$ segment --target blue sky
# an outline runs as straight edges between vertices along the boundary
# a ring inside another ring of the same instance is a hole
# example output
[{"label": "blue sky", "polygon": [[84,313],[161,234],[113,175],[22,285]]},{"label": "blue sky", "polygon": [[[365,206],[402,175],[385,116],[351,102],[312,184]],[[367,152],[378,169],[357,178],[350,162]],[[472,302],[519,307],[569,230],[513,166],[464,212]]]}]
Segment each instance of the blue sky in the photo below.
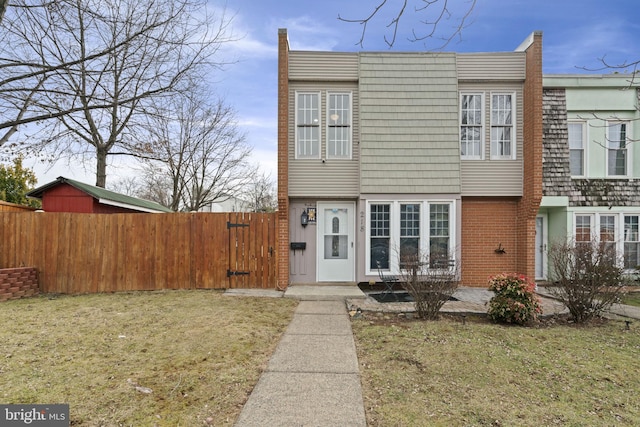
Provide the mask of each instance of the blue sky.
[{"label": "blue sky", "polygon": [[[231,27],[237,41],[228,44],[220,53],[236,61],[213,76],[217,93],[237,111],[238,123],[254,150],[253,160],[276,178],[277,116],[277,28],[287,28],[291,50],[363,51],[356,43],[360,40],[362,27],[358,24],[341,22],[336,17],[357,19],[368,15],[381,0],[227,0],[226,14],[233,17]],[[543,68],[545,73],[608,73],[595,70],[601,66],[600,57],[614,64],[640,60],[640,13],[637,0],[478,0],[460,37],[456,37],[444,50],[462,52],[513,51],[533,30],[543,31]],[[393,51],[435,50],[442,43],[438,38],[420,42],[408,42],[413,27],[418,34],[423,28],[413,10],[420,0],[409,0]],[[364,41],[364,51],[389,51],[382,35],[391,35],[385,27],[403,0],[387,0],[387,4],[380,12],[380,16],[369,24]],[[70,166],[61,163],[47,172],[42,166],[35,168],[40,186],[62,175],[92,183],[95,179],[90,168]],[[440,26],[441,36],[451,34],[470,4],[467,0],[449,0],[452,16]],[[112,165],[108,170],[108,182],[114,182],[118,175],[133,175],[128,165]],[[222,2],[210,0],[212,6],[219,8]]]}]

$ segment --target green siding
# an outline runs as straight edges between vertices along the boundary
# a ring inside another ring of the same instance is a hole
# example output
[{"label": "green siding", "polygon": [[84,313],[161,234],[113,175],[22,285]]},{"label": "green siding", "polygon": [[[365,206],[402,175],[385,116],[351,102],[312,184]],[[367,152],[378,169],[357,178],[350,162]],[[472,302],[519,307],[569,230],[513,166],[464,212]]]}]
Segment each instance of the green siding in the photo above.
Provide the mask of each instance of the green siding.
[{"label": "green siding", "polygon": [[460,193],[460,167],[458,133],[458,97],[455,54],[405,53],[360,53],[360,75],[361,183],[360,192],[365,193]]}]

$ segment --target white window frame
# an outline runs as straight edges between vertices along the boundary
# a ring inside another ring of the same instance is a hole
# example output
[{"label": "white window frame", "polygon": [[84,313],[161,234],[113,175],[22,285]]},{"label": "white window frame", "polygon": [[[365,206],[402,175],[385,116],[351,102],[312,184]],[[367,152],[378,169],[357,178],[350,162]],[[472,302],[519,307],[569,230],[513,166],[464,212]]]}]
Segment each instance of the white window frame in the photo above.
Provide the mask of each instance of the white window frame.
[{"label": "white window frame", "polygon": [[[321,121],[322,113],[322,99],[321,92],[317,91],[296,91],[295,94],[295,137],[295,159],[320,159],[322,154],[322,125]],[[318,118],[318,123],[304,124],[299,124],[298,120],[299,118],[299,95],[313,95],[317,96],[318,106],[318,110],[317,114]],[[299,129],[304,126],[310,128],[317,128],[318,135],[316,143],[317,143],[317,155],[310,154],[308,155],[300,152]]]},{"label": "white window frame", "polygon": [[[640,213],[630,213],[632,212],[627,213],[625,212],[622,216],[622,225],[620,226],[622,235],[622,247],[623,261],[626,266],[625,247],[627,243],[631,244],[640,245],[640,234],[636,240],[628,240],[628,236],[626,232],[626,217],[638,217],[638,221],[640,224]],[[626,270],[635,273],[635,266]]]},{"label": "white window frame", "polygon": [[[353,124],[353,109],[352,92],[348,91],[327,91],[326,110],[326,155],[328,159],[352,159]],[[331,113],[331,97],[336,95],[343,96],[348,96],[348,112],[347,123],[339,126],[331,124],[334,122]],[[342,128],[346,128],[347,130],[346,155],[332,155],[330,149],[331,127]]]},{"label": "white window frame", "polygon": [[[461,92],[459,100],[460,109],[459,114],[459,135],[461,159],[464,160],[483,160],[485,151],[485,92]],[[463,108],[463,98],[466,96],[480,96],[480,125],[471,125],[463,123],[463,116],[462,112]],[[472,127],[480,127],[479,155],[462,154],[462,137],[464,128],[469,128]]]},{"label": "white window frame", "polygon": [[[489,126],[490,130],[490,156],[491,160],[515,160],[516,158],[517,142],[516,144],[517,136],[517,114],[516,116],[517,105],[516,92],[491,92],[490,95]],[[494,107],[494,96],[507,96],[507,95],[511,97],[511,124],[494,123],[493,117]],[[510,152],[508,155],[502,155],[497,153],[497,141],[494,141],[493,134],[493,129],[496,127],[511,127]]]},{"label": "white window frame", "polygon": [[420,214],[419,219],[420,223],[419,246],[420,253],[428,255],[430,239],[430,221],[431,205],[436,204],[449,204],[449,249],[451,257],[456,257],[456,243],[457,227],[456,205],[455,201],[450,199],[439,199],[417,200],[412,199],[402,200],[391,200],[387,199],[375,200],[373,199],[366,202],[366,230],[365,261],[366,265],[365,274],[370,275],[377,275],[377,269],[371,267],[371,205],[385,204],[390,205],[389,265],[389,269],[384,271],[389,271],[393,274],[400,274],[399,261],[399,253],[401,233],[400,232],[400,205],[416,204],[420,204]]},{"label": "white window frame", "polygon": [[[632,154],[630,149],[631,145],[630,135],[632,134],[631,121],[627,120],[606,120],[606,154],[605,158],[606,164],[606,177],[627,177],[631,175],[631,163],[630,159]],[[623,149],[625,153],[625,169],[624,174],[615,174],[611,173],[609,165],[610,165],[609,158],[612,151],[618,151]],[[625,125],[625,147],[622,149],[610,147],[612,141],[610,134],[611,127],[617,125]]]},{"label": "white window frame", "polygon": [[[568,120],[567,134],[568,138],[570,168],[570,172],[571,176],[578,177],[582,177],[587,176],[587,128],[585,120]],[[571,151],[582,150],[582,174],[574,174],[571,168]],[[581,142],[581,148],[572,148],[571,143],[571,136],[569,130],[573,124],[575,126],[580,126],[582,139]]]}]

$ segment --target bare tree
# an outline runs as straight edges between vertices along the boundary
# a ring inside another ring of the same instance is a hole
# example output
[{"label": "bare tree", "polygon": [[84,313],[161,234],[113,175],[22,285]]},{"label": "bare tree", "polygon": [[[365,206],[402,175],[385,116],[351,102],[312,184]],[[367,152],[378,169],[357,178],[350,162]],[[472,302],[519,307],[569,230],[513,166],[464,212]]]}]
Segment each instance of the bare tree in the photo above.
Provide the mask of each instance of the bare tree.
[{"label": "bare tree", "polygon": [[215,66],[210,60],[222,44],[230,40],[227,34],[229,21],[224,15],[208,17],[205,0],[151,0],[147,2],[131,0],[36,0],[15,0],[4,17],[4,42],[0,47],[0,114],[10,119],[0,121],[0,129],[5,130],[4,141],[24,124],[38,122],[43,125],[34,137],[29,138],[28,147],[34,151],[47,150],[63,155],[96,158],[96,185],[105,187],[108,155],[144,155],[149,145],[138,132],[153,101],[189,90],[192,80],[204,75],[206,67]]},{"label": "bare tree", "polygon": [[5,12],[8,6],[8,0],[0,0],[0,23],[1,23]]},{"label": "bare tree", "polygon": [[250,183],[246,187],[243,193],[249,204],[249,209],[254,212],[274,212],[277,208],[277,199],[276,195],[275,184],[269,173],[257,171]]},{"label": "bare tree", "polygon": [[[407,38],[413,42],[436,38],[442,41],[438,49],[444,48],[455,38],[461,36],[462,31],[467,25],[477,0],[468,0],[461,17],[457,18],[452,14],[450,0],[379,0],[377,5],[369,15],[363,18],[348,19],[338,15],[338,19],[344,22],[361,24],[362,28],[361,37],[357,44],[363,48],[368,26],[374,18],[381,16],[386,9],[393,9],[389,22],[385,25],[389,32],[383,36],[385,42],[390,48],[394,46],[397,38],[401,22],[408,13],[414,13],[420,17],[420,23],[424,28],[416,29],[415,27],[411,29],[411,36]],[[438,29],[448,21],[452,21],[454,25],[446,31],[444,36],[439,36]],[[406,10],[409,5],[413,6],[413,10]]]},{"label": "bare tree", "polygon": [[244,135],[240,133],[236,124],[235,112],[220,99],[213,103],[209,100],[213,98],[203,90],[196,90],[181,97],[175,98],[156,108],[147,125],[150,142],[147,153],[147,167],[153,172],[148,174],[151,178],[165,182],[169,185],[171,197],[168,207],[175,210],[197,211],[215,201],[224,201],[236,194],[249,183],[255,173],[255,169],[248,163],[252,149],[246,141]]}]

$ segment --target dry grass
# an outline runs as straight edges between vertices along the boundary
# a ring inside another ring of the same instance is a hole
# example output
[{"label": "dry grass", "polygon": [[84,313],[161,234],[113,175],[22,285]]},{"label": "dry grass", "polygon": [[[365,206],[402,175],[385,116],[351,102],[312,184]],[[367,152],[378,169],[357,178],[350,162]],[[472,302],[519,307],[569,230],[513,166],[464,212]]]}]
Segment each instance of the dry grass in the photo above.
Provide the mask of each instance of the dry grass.
[{"label": "dry grass", "polygon": [[[75,296],[43,297],[0,303],[0,400],[4,403],[69,403],[72,426],[204,426],[208,417],[215,426],[232,425],[292,316],[296,302],[286,299],[227,297],[215,291],[169,291]],[[144,388],[152,390],[148,395]]]},{"label": "dry grass", "polygon": [[564,324],[536,328],[508,327],[491,324],[481,319],[469,319],[464,326],[459,319],[444,319],[436,322],[383,320],[372,315],[353,322],[361,370],[368,425],[373,426],[595,426],[640,426],[640,325],[626,331],[624,322],[608,321],[586,327],[580,327]]},{"label": "dry grass", "polygon": [[635,292],[631,292],[624,296],[622,299],[623,304],[631,305],[636,307],[640,307],[640,292],[636,291]]}]

